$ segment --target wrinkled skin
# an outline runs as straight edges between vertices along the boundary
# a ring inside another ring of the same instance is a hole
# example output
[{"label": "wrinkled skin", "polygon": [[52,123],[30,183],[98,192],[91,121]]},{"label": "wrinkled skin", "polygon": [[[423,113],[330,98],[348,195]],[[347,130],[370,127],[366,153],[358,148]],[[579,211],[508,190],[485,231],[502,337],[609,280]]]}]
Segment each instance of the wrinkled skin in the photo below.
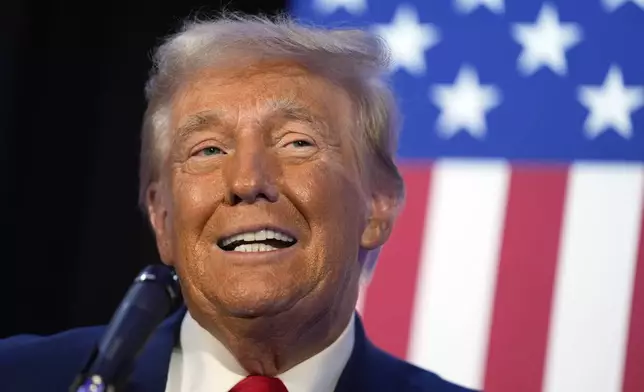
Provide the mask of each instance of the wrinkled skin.
[{"label": "wrinkled skin", "polygon": [[[148,209],[162,260],[177,269],[188,309],[197,322],[218,338],[251,374],[277,375],[325,348],[337,338],[352,317],[357,298],[362,261],[366,252],[382,245],[389,235],[395,209],[391,201],[366,185],[359,171],[351,132],[357,132],[350,97],[343,89],[295,64],[275,63],[258,63],[242,69],[209,69],[201,72],[183,86],[172,102],[172,145],[161,179],[148,190]],[[254,254],[222,250],[217,244],[221,238],[243,231],[253,231],[264,227],[277,228],[298,239],[294,246],[277,251]]]}]

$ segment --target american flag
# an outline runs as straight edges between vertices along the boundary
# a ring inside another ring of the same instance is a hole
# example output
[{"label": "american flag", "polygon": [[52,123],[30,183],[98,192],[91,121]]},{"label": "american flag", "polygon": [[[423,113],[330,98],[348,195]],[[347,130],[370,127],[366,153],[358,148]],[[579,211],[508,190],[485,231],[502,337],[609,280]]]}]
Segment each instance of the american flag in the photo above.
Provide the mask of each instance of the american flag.
[{"label": "american flag", "polygon": [[373,342],[391,353],[463,386],[493,392],[644,392],[644,30],[644,0],[439,0],[294,0],[291,5],[292,14],[304,21],[331,27],[364,27],[382,36],[393,50],[392,80],[404,118],[398,160],[407,184],[408,200],[390,241],[384,248],[374,277],[358,304]]}]

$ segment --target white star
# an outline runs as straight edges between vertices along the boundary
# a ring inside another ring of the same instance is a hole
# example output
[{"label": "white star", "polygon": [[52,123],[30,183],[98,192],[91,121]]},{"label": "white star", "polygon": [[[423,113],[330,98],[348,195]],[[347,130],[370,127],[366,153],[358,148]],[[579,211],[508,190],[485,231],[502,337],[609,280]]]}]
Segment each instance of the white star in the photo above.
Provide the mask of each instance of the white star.
[{"label": "white star", "polygon": [[339,9],[344,8],[348,12],[355,15],[361,14],[366,11],[367,7],[367,0],[314,0],[315,7],[319,12],[329,14],[333,13]]},{"label": "white star", "polygon": [[639,7],[644,10],[644,0],[602,0],[603,5],[607,12],[612,12],[629,2],[633,3]]},{"label": "white star", "polygon": [[568,23],[560,23],[557,10],[549,4],[544,4],[534,25],[528,24],[515,24],[512,31],[513,38],[522,45],[523,49],[518,60],[518,68],[525,75],[530,75],[543,66],[548,66],[553,72],[564,76],[567,72],[566,51],[581,41],[582,32],[578,24]]},{"label": "white star", "polygon": [[406,5],[401,5],[397,9],[392,21],[390,24],[378,24],[374,26],[375,33],[382,37],[387,43],[391,51],[392,59],[392,67],[391,71],[394,72],[399,68],[405,68],[410,74],[417,75],[421,75],[426,71],[425,56],[425,52],[437,44],[440,40],[440,33],[432,24],[420,24],[417,12],[414,8]]},{"label": "white star", "polygon": [[470,13],[479,7],[484,6],[488,8],[492,12],[499,14],[504,12],[504,0],[455,0],[455,5],[456,9],[462,13]]},{"label": "white star", "polygon": [[486,121],[486,113],[500,104],[501,100],[501,94],[497,87],[480,85],[476,70],[468,65],[464,65],[460,70],[453,85],[436,85],[431,92],[432,101],[442,110],[437,122],[439,134],[446,138],[452,137],[461,130],[465,130],[472,136],[479,139],[483,138],[487,130]]},{"label": "white star", "polygon": [[586,135],[590,138],[594,138],[611,128],[627,140],[633,133],[633,127],[630,116],[635,111],[644,106],[644,87],[625,87],[622,73],[619,67],[612,64],[602,86],[580,86],[577,99],[590,111],[584,125]]}]

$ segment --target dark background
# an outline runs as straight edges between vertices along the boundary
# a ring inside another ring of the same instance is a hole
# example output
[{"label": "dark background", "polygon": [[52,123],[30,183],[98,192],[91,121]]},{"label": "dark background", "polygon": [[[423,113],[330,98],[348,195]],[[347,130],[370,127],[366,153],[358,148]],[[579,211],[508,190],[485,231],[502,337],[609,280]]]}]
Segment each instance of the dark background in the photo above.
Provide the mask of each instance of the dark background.
[{"label": "dark background", "polygon": [[184,18],[196,15],[213,15],[224,6],[230,10],[271,14],[285,9],[286,0],[189,1],[183,0],[116,0],[101,2],[4,0],[0,8],[0,258],[3,269],[1,284],[0,337],[23,333],[49,334],[73,327],[106,323],[138,271],[147,264],[158,262],[158,255],[146,222],[137,207],[139,132],[145,104],[143,90],[150,66],[150,53],[162,38],[177,29]]}]

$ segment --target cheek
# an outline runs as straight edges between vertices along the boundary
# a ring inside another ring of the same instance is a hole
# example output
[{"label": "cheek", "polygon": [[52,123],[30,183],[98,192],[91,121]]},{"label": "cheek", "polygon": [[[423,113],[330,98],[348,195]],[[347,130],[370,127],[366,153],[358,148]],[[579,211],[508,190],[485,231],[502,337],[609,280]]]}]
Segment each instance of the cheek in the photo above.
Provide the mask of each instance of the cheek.
[{"label": "cheek", "polygon": [[221,195],[221,191],[215,186],[220,182],[215,178],[203,178],[204,176],[187,175],[183,174],[174,177],[172,190],[174,203],[172,214],[175,238],[179,245],[178,249],[188,247],[193,247],[206,224],[212,215],[217,204],[216,201]]},{"label": "cheek", "polygon": [[360,183],[356,181],[355,176],[342,165],[334,162],[321,162],[313,170],[297,175],[301,179],[298,186],[301,192],[299,201],[310,225],[313,235],[314,244],[319,252],[324,255],[321,259],[328,259],[332,263],[347,263],[350,257],[356,258],[363,230],[366,224],[366,215],[364,198],[361,193]]},{"label": "cheek", "polygon": [[318,202],[324,205],[323,209],[333,213],[339,217],[345,217],[336,222],[337,225],[350,224],[363,222],[366,216],[365,212],[366,202],[357,170],[347,164],[343,164],[338,156],[338,159],[328,161],[318,164],[317,170],[311,175],[311,182],[318,184],[318,188],[312,196]]},{"label": "cheek", "polygon": [[173,178],[173,187],[174,207],[172,217],[174,223],[173,238],[177,272],[183,279],[183,284],[189,290],[194,291],[189,297],[202,301],[202,294],[198,288],[208,284],[206,263],[208,246],[201,237],[204,228],[213,213],[215,206],[213,201],[217,191],[212,184],[217,184],[216,180],[210,181],[205,181],[197,175],[181,173]]},{"label": "cheek", "polygon": [[288,167],[281,169],[291,183],[293,189],[298,188],[298,199],[305,205],[312,205],[316,207],[332,207],[339,204],[361,205],[360,211],[364,211],[365,200],[357,168],[352,162],[345,163],[341,154],[330,154],[316,162],[298,167],[294,170]]}]

